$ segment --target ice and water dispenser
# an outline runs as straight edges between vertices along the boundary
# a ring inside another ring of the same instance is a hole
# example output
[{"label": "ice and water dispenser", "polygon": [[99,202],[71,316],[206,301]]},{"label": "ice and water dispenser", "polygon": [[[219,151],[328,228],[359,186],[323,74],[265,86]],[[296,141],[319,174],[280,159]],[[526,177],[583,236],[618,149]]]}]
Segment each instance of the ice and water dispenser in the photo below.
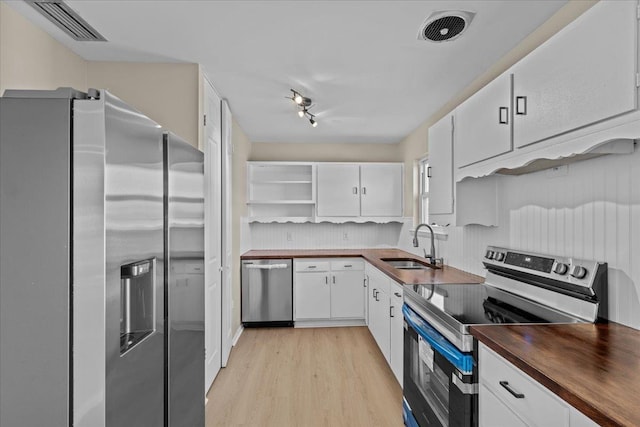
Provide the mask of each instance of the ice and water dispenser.
[{"label": "ice and water dispenser", "polygon": [[129,263],[121,266],[121,288],[120,296],[121,300],[120,309],[120,354],[122,355],[137,345],[154,332],[155,328],[155,278],[156,258]]}]

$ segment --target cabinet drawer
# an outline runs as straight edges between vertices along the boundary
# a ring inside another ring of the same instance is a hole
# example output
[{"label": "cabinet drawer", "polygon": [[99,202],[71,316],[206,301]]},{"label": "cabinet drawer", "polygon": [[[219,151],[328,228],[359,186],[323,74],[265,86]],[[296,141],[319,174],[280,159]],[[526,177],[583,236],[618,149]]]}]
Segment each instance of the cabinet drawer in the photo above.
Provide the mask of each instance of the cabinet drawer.
[{"label": "cabinet drawer", "polygon": [[[534,426],[555,426],[560,427],[569,426],[569,419],[570,407],[559,398],[501,357],[481,344],[479,355],[479,363],[480,385],[490,389],[495,395],[500,400],[528,424]],[[521,394],[521,398],[515,397],[516,393]],[[508,389],[513,390],[512,394]]]},{"label": "cabinet drawer", "polygon": [[331,261],[331,270],[334,271],[359,270],[364,270],[364,261],[361,259],[341,259],[339,260]]},{"label": "cabinet drawer", "polygon": [[294,263],[296,272],[312,272],[321,271],[325,272],[330,270],[330,262],[326,260],[308,260],[300,261],[296,260]]}]

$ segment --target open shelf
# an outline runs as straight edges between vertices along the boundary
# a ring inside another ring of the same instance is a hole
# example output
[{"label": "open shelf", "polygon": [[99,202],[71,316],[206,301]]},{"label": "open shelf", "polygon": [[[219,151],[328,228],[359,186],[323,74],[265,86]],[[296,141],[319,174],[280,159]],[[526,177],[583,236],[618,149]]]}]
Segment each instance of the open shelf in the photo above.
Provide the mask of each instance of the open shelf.
[{"label": "open shelf", "polygon": [[316,197],[315,192],[315,165],[311,163],[277,162],[248,162],[248,203],[249,217],[259,222],[303,222],[314,221]]}]

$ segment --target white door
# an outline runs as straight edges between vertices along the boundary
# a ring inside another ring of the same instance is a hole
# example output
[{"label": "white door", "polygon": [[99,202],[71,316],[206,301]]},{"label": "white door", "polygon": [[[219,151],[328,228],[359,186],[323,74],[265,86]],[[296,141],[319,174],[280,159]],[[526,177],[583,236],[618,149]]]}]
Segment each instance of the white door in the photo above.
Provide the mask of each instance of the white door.
[{"label": "white door", "polygon": [[517,148],[611,117],[636,109],[637,11],[635,1],[602,1],[594,6],[514,66],[514,142]]},{"label": "white door", "polygon": [[360,216],[360,195],[359,166],[354,164],[318,164],[317,169],[317,216]]},{"label": "white door", "polygon": [[403,323],[404,325],[402,310],[403,301],[402,290],[400,286],[392,283],[390,288],[391,292],[391,303],[390,314],[391,318],[390,325],[390,363],[392,370],[401,386],[403,385],[403,366],[404,332]]},{"label": "white door", "polygon": [[[512,74],[504,73],[491,82],[458,107],[455,113],[455,163],[459,168],[468,165],[512,151],[511,124],[512,119],[511,102],[511,96]],[[431,138],[431,129],[429,134]]]},{"label": "white door", "polygon": [[205,133],[206,137],[205,150],[205,177],[206,181],[205,220],[205,393],[208,391],[221,366],[221,153],[220,100],[211,85],[207,82],[206,86],[205,115]]},{"label": "white door", "polygon": [[363,271],[340,271],[332,273],[331,280],[331,293],[330,297],[331,301],[330,306],[332,318],[353,318],[360,319],[364,318],[364,306],[366,296],[363,291]]},{"label": "white door", "polygon": [[398,217],[402,216],[403,204],[402,200],[403,194],[403,170],[401,164],[360,164],[361,198],[361,216],[369,216]]},{"label": "white door", "polygon": [[315,272],[309,273],[305,272],[296,274],[295,281],[295,315],[296,319],[329,319],[331,314],[330,309],[330,272]]},{"label": "white door", "polygon": [[452,120],[449,114],[428,129],[428,139],[429,165],[427,174],[429,181],[429,214],[449,214],[453,213],[453,147],[452,141],[453,135]]},{"label": "white door", "polygon": [[222,104],[221,131],[222,137],[222,249],[222,344],[221,365],[226,367],[232,345],[233,335],[231,328],[231,315],[233,307],[232,292],[232,273],[233,269],[232,264],[233,260],[232,255],[232,157],[233,153],[232,140],[232,115],[227,101],[223,99]]}]

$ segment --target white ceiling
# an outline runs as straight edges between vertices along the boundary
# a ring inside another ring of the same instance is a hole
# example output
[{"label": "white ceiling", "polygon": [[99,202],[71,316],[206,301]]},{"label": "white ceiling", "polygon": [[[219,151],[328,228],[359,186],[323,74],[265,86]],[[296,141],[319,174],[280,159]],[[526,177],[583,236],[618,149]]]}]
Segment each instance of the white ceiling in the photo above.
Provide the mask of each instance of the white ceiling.
[{"label": "white ceiling", "polygon": [[[366,142],[393,143],[401,140],[565,4],[565,0],[532,0],[364,1],[231,1],[69,0],[68,4],[110,41],[82,43],[72,40],[21,1],[9,1],[13,7],[87,60],[144,61],[180,61],[200,63],[221,96],[229,100],[234,116],[253,142]],[[431,13],[439,10],[466,10],[476,12],[475,18],[465,34],[455,41],[438,44],[417,39],[419,27]],[[306,120],[298,118],[292,101],[285,99],[292,87],[314,100],[313,113],[317,115],[318,127],[312,128]]]}]

